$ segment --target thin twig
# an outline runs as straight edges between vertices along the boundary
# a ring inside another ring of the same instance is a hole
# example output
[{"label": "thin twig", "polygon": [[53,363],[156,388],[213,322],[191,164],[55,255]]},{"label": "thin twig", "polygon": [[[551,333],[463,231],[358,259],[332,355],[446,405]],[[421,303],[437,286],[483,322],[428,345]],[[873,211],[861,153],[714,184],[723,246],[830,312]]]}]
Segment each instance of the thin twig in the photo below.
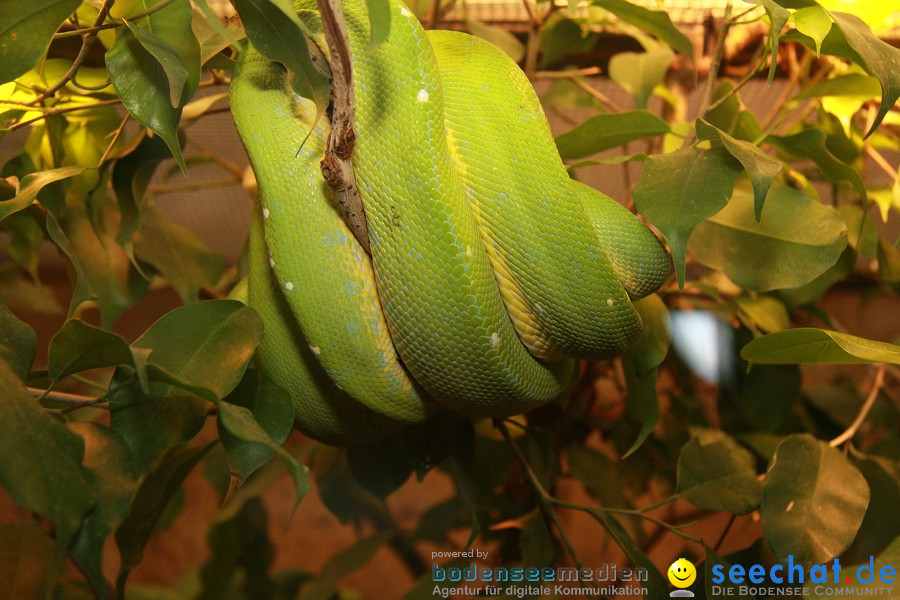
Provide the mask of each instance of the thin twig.
[{"label": "thin twig", "polygon": [[351,159],[356,139],[354,126],[355,102],[353,84],[352,61],[347,32],[340,0],[318,0],[323,27],[331,56],[331,70],[332,74],[331,95],[333,106],[331,131],[328,140],[325,155],[321,162],[321,170],[325,179],[333,190],[335,199],[349,228],[367,253],[371,253],[364,207],[358,189]]},{"label": "thin twig", "polygon": [[[722,29],[718,37],[716,46],[708,73],[705,91],[697,114],[700,119],[706,114],[715,94],[717,81],[725,50],[725,41],[729,30],[732,24],[732,4],[728,2],[725,8]],[[693,143],[697,131],[693,128],[687,139],[687,144]]]},{"label": "thin twig", "polygon": [[109,156],[122,134],[126,125],[130,118],[131,114],[126,111],[126,113],[120,124],[116,130],[110,143],[99,160],[98,165],[102,165]]},{"label": "thin twig", "polygon": [[720,534],[716,542],[713,546],[713,550],[718,552],[727,535],[732,527],[736,519],[737,514],[731,514],[730,518]]},{"label": "thin twig", "polygon": [[602,73],[602,69],[597,66],[593,66],[579,69],[575,69],[552,71],[537,71],[533,74],[535,78],[558,79],[600,75]]},{"label": "thin twig", "polygon": [[156,194],[172,193],[176,192],[197,190],[218,187],[223,187],[232,185],[236,185],[240,182],[235,180],[233,177],[198,181],[194,181],[172,184],[161,184],[151,185],[148,189],[149,192]]},{"label": "thin twig", "polygon": [[[86,58],[98,35],[99,31],[93,31],[84,36],[80,50],[70,67],[60,80],[37,96],[32,102],[37,105],[43,100],[53,95],[67,84],[77,72]],[[99,11],[94,26],[100,26],[106,18],[115,0],[105,0]]]},{"label": "thin twig", "polygon": [[881,389],[884,383],[885,369],[885,364],[878,364],[876,368],[876,373],[869,394],[855,419],[847,429],[829,443],[831,447],[836,447],[852,439],[865,420],[874,404]]},{"label": "thin twig", "polygon": [[[82,29],[57,33],[53,37],[53,39],[61,39],[95,33],[103,30],[116,28],[125,25],[125,21],[116,21],[111,23],[101,24]],[[126,18],[130,21],[135,21],[159,10],[172,3],[175,0],[164,0],[146,10]]]},{"label": "thin twig", "polygon": [[756,65],[750,69],[746,75],[730,90],[725,94],[707,107],[705,112],[708,113],[714,110],[735,94],[755,77],[765,63],[765,52],[759,49],[760,56]]},{"label": "thin twig", "polygon": [[242,181],[244,177],[244,170],[238,165],[228,160],[208,147],[201,143],[194,136],[186,135],[186,142],[198,150],[204,157],[208,158],[221,167],[232,174],[237,181]]},{"label": "thin twig", "polygon": [[589,85],[579,78],[573,78],[571,81],[577,86],[599,101],[612,111],[619,112],[625,111],[622,107],[609,98],[603,93]]},{"label": "thin twig", "polygon": [[36,117],[23,121],[14,124],[9,127],[9,131],[13,131],[20,128],[44,119],[61,114],[85,110],[89,110],[95,108],[120,104],[121,100],[117,98],[113,99],[105,100],[90,104],[85,104],[69,105],[61,107],[55,107],[46,111],[42,114]]},{"label": "thin twig", "polygon": [[80,404],[89,401],[94,401],[98,398],[88,396],[50,390],[44,390],[28,386],[27,390],[32,396],[38,399],[47,400],[69,404]]},{"label": "thin twig", "polygon": [[542,23],[537,17],[528,0],[522,0],[522,3],[528,16],[529,26],[525,57],[523,70],[529,79],[533,78],[537,68],[537,62],[539,50],[540,34]]},{"label": "thin twig", "polygon": [[890,164],[871,144],[867,144],[865,148],[866,152],[881,169],[895,182],[900,177],[900,173],[893,167]]},{"label": "thin twig", "polygon": [[516,455],[532,487],[536,493],[544,514],[553,524],[560,536],[562,542],[576,566],[581,570],[582,564],[557,515],[553,506],[556,501],[543,486],[524,454],[512,438],[503,420],[495,420],[494,425],[500,432],[506,442]]}]

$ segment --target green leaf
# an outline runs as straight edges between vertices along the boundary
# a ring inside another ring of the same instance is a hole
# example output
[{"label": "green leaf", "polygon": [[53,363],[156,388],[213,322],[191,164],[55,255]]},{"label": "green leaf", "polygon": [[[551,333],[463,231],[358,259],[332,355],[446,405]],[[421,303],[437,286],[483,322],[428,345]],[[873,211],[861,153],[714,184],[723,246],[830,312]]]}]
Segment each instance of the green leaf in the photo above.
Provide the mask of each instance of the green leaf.
[{"label": "green leaf", "polygon": [[696,228],[689,244],[689,250],[703,265],[723,271],[734,283],[751,290],[760,291],[797,287],[807,284],[826,271],[836,263],[847,244],[847,230],[844,221],[833,207],[824,205],[811,198],[804,192],[788,186],[779,186],[771,189],[767,197],[766,211],[761,221],[757,224],[753,202],[749,194],[737,192],[730,203],[721,211]]},{"label": "green leaf", "polygon": [[[860,598],[859,591],[862,587],[859,582],[860,575],[868,576],[870,568],[874,583],[879,581],[878,575],[884,567],[889,567],[892,571],[886,571],[884,575],[888,575],[892,572],[896,573],[897,566],[900,561],[900,538],[896,538],[883,552],[872,560],[868,555],[858,564],[843,564],[837,576],[837,580],[843,583],[835,585],[815,586],[809,586],[805,589],[804,600],[832,600],[838,597],[855,597]],[[885,591],[885,598],[892,600],[898,598],[895,586],[889,586]],[[873,584],[872,588],[866,585],[866,593],[873,593],[879,584]]]},{"label": "green leaf", "polygon": [[113,167],[111,179],[121,214],[121,223],[115,240],[123,246],[141,226],[142,198],[159,164],[172,156],[165,142],[160,136],[144,136],[137,147],[131,152],[116,161]]},{"label": "green leaf", "polygon": [[43,218],[38,208],[33,206],[9,216],[0,222],[0,229],[4,230],[9,236],[8,252],[15,262],[31,276],[32,281],[36,282],[40,280],[38,272],[40,261],[41,246],[45,240],[45,235],[39,223]]},{"label": "green leaf", "polygon": [[611,12],[624,21],[638,28],[655,36],[669,45],[675,50],[684,54],[692,61],[694,57],[694,48],[691,42],[672,22],[668,14],[664,11],[653,11],[625,0],[594,0],[593,4]]},{"label": "green leaf", "polygon": [[347,450],[348,465],[355,479],[366,489],[380,498],[385,498],[407,481],[415,468],[413,457],[406,443],[404,431],[375,442],[350,446]]},{"label": "green leaf", "polygon": [[[274,443],[280,445],[285,442],[293,426],[293,408],[289,395],[270,380],[256,370],[248,369],[240,383],[224,400],[228,404],[245,408],[250,411],[254,419]],[[248,442],[233,434],[227,429],[219,414],[218,423],[219,437],[227,453],[230,470],[245,479],[275,456],[276,452],[270,448],[268,443]]]},{"label": "green leaf", "polygon": [[307,28],[300,20],[288,0],[235,0],[234,4],[243,22],[247,36],[253,46],[268,59],[280,63],[287,69],[290,84],[295,93],[314,102],[320,114],[324,111],[329,99],[330,90],[328,81],[316,68],[311,58],[307,40],[304,33],[309,33]]},{"label": "green leaf", "polygon": [[772,58],[768,79],[768,85],[772,83],[777,65],[777,61],[780,33],[791,17],[791,13],[773,0],[750,0],[755,4],[759,4],[763,6],[770,20],[769,35],[770,44],[769,49],[769,53]]},{"label": "green leaf", "polygon": [[0,461],[0,482],[15,502],[32,511],[50,519],[56,527],[56,537],[61,549],[67,546],[81,525],[82,520],[95,505],[96,497],[81,466],[84,449],[83,439],[69,430],[56,419],[42,410],[40,406],[29,394],[16,375],[4,362],[0,362],[0,456],[16,458]]},{"label": "green leaf", "polygon": [[741,514],[749,513],[759,508],[763,487],[758,479],[753,455],[722,431],[697,429],[694,435],[682,448],[678,458],[676,491],[678,496],[703,509]]},{"label": "green leaf", "polygon": [[117,434],[95,423],[80,422],[70,424],[69,429],[84,438],[85,450],[83,463],[89,480],[97,496],[97,506],[86,518],[70,550],[72,557],[86,574],[93,588],[102,599],[107,597],[106,583],[102,568],[103,549],[106,538],[123,522],[129,511],[137,483],[127,445]]},{"label": "green leaf", "polygon": [[3,594],[10,599],[37,599],[46,597],[46,592],[50,579],[50,571],[53,560],[54,544],[48,534],[44,532],[39,524],[33,521],[17,521],[0,524],[0,578],[3,582]]},{"label": "green leaf", "polygon": [[[186,169],[177,132],[180,115],[180,107],[172,107],[166,73],[162,66],[141,44],[130,29],[123,27],[118,30],[115,44],[106,52],[106,65],[117,94],[129,112],[136,120],[163,139],[182,170]],[[193,94],[194,83],[190,82],[184,86],[182,102],[178,105],[183,105]],[[181,5],[190,10],[188,3],[173,3],[169,6]]]},{"label": "green leaf", "polygon": [[158,211],[149,207],[144,209],[142,216],[142,226],[135,234],[133,240],[135,258],[150,264],[169,282],[179,295],[183,302],[188,303],[196,300],[201,287],[214,285],[221,276],[225,266],[225,258],[219,254],[212,252],[193,232],[175,223]]},{"label": "green leaf", "polygon": [[867,137],[878,128],[885,116],[892,108],[900,95],[900,50],[879,39],[859,17],[846,13],[836,12],[831,15],[846,41],[862,60],[859,64],[879,80],[882,90],[882,101],[878,112],[866,136]]},{"label": "green leaf", "polygon": [[240,48],[239,39],[245,37],[242,25],[238,22],[222,23],[209,5],[208,0],[196,0],[195,4],[203,19],[195,18],[192,23],[192,27],[197,35],[200,46],[200,56],[201,64],[205,64],[222,50],[230,45],[236,49]]},{"label": "green leaf", "polygon": [[148,356],[145,361],[152,380],[149,394],[145,394],[125,370],[118,372],[110,393],[111,427],[121,435],[132,449],[137,467],[142,471],[162,450],[193,438],[205,422],[208,404],[196,396],[202,396],[214,401],[223,398],[237,386],[262,334],[262,326],[257,313],[239,302],[230,300],[215,300],[194,303],[180,307],[163,316],[132,344],[133,351],[142,351]]},{"label": "green leaf", "polygon": [[817,4],[801,8],[793,12],[792,19],[798,31],[808,37],[814,42],[816,54],[819,55],[821,51],[821,46],[823,41],[831,29],[833,21],[827,11]]},{"label": "green leaf", "polygon": [[563,159],[568,159],[584,157],[634,141],[664,134],[670,131],[669,126],[655,115],[645,110],[634,110],[620,113],[601,114],[589,118],[573,129],[556,138],[557,147]]},{"label": "green leaf", "polygon": [[565,16],[561,10],[550,14],[540,34],[540,44],[541,56],[540,63],[543,69],[553,65],[571,53],[587,52],[595,46],[599,38],[598,33],[585,30],[576,21]]},{"label": "green leaf", "polygon": [[556,106],[570,108],[588,108],[603,112],[606,112],[604,106],[598,100],[574,83],[568,78],[555,78],[552,82],[547,90],[541,98],[541,104],[545,106]]},{"label": "green leaf", "polygon": [[48,373],[53,381],[57,381],[69,375],[83,371],[96,368],[121,365],[134,366],[135,361],[127,342],[119,335],[114,332],[94,327],[76,318],[67,321],[50,342],[48,352]]},{"label": "green leaf", "polygon": [[367,515],[378,514],[383,506],[383,501],[361,485],[351,472],[348,463],[346,449],[322,446],[316,449],[312,469],[316,476],[316,481],[320,499],[327,509],[342,523],[352,523],[358,527]]},{"label": "green leaf", "polygon": [[389,36],[391,23],[391,17],[390,2],[387,0],[366,0],[366,5],[368,10],[371,33],[370,48],[376,47],[387,40]]},{"label": "green leaf", "polygon": [[749,142],[732,137],[720,129],[714,128],[717,134],[726,150],[742,164],[751,182],[754,193],[754,209],[757,222],[761,220],[762,211],[766,196],[777,176],[785,165],[781,161],[765,153],[757,146]]},{"label": "green leaf", "polygon": [[854,97],[859,96],[868,98],[879,96],[881,88],[878,80],[862,73],[848,73],[828,79],[823,80],[803,89],[795,98],[799,100],[820,97],[834,97],[849,96]]},{"label": "green leaf", "polygon": [[[182,58],[171,44],[140,26],[132,23],[125,18],[124,22],[144,48],[157,60],[167,76],[169,99],[172,106],[178,108],[188,75],[188,71]],[[199,70],[199,51],[198,49],[197,62],[197,67]]]},{"label": "green leaf", "polygon": [[154,530],[155,525],[173,496],[178,490],[186,477],[213,446],[217,442],[211,441],[205,444],[193,447],[181,446],[170,449],[140,483],[133,500],[129,514],[116,532],[115,538],[121,559],[120,567],[116,582],[119,597],[125,597],[125,585],[130,572],[141,560],[144,548]]},{"label": "green leaf", "polygon": [[759,295],[753,296],[744,294],[735,298],[734,302],[740,312],[738,316],[745,322],[749,321],[749,326],[756,327],[765,332],[781,331],[790,327],[790,319],[787,309],[783,303],[776,298],[768,295]]},{"label": "green leaf", "polygon": [[719,211],[727,204],[741,171],[740,164],[722,149],[704,150],[688,147],[669,154],[654,155],[649,158],[632,193],[640,213],[648,219],[663,233],[672,251],[678,283],[683,286],[685,275],[685,261],[687,242],[696,226]]},{"label": "green leaf", "polygon": [[346,576],[367,564],[375,554],[394,533],[391,531],[382,531],[359,540],[349,548],[338,553],[327,562],[319,575],[303,585],[296,600],[328,600],[332,598],[337,590],[338,583]]},{"label": "green leaf", "polygon": [[480,21],[473,19],[466,19],[466,26],[471,34],[487,41],[496,46],[509,56],[514,62],[519,62],[525,57],[525,46],[509,31],[500,27],[488,25]]},{"label": "green leaf", "polygon": [[580,481],[588,492],[599,501],[602,506],[610,508],[625,508],[629,506],[622,490],[621,481],[622,474],[618,463],[613,461],[600,452],[583,445],[571,445],[566,450],[568,462],[569,473]]},{"label": "green leaf", "polygon": [[629,347],[628,352],[633,360],[637,374],[643,375],[648,373],[660,365],[667,355],[670,344],[670,331],[671,327],[668,310],[661,298],[656,294],[652,294],[633,303],[643,323],[641,334]]},{"label": "green leaf", "polygon": [[870,488],[870,501],[858,534],[852,545],[845,554],[849,562],[855,559],[861,562],[871,555],[876,555],[891,543],[900,533],[900,521],[895,518],[897,506],[900,506],[900,464],[896,461],[883,457],[860,453],[850,446],[850,457],[852,462],[864,476]]},{"label": "green leaf", "polygon": [[771,143],[779,149],[793,156],[808,158],[814,161],[825,176],[831,181],[836,182],[845,181],[850,183],[856,190],[865,205],[868,200],[866,189],[859,172],[849,165],[837,159],[826,147],[826,133],[820,129],[809,129],[790,136],[767,136],[766,141]]},{"label": "green leaf", "polygon": [[17,318],[4,303],[0,301],[0,362],[5,361],[9,367],[20,379],[24,380],[31,369],[36,355],[37,343],[36,332],[31,326]]},{"label": "green leaf", "polygon": [[647,101],[656,86],[662,83],[667,72],[674,55],[668,47],[660,46],[641,53],[629,52],[621,52],[616,54],[610,59],[608,69],[610,78],[620,85],[634,98],[636,106],[641,109],[646,108]]},{"label": "green leaf", "polygon": [[729,80],[723,80],[718,84],[713,97],[714,102],[724,99],[719,105],[705,114],[702,121],[697,121],[695,125],[698,137],[702,139],[713,139],[717,136],[712,130],[707,137],[703,133],[703,128],[709,130],[710,125],[738,139],[753,142],[761,136],[762,132],[758,121],[752,112],[743,108],[738,93],[734,91],[736,84]]},{"label": "green leaf", "polygon": [[791,554],[795,563],[810,565],[825,563],[843,552],[852,542],[863,519],[869,500],[869,488],[863,475],[837,450],[807,434],[796,434],[788,437],[779,445],[766,476],[760,512],[765,537],[779,561],[784,560]]},{"label": "green leaf", "polygon": [[11,214],[23,210],[32,204],[43,187],[51,183],[78,175],[85,171],[85,167],[69,166],[29,174],[22,178],[16,194],[12,199],[0,201],[0,220],[4,219]]},{"label": "green leaf", "polygon": [[766,335],[747,344],[741,351],[741,357],[751,363],[768,364],[825,363],[840,364],[881,362],[895,364],[900,364],[900,346],[867,339],[835,331],[812,328],[796,328]]},{"label": "green leaf", "polygon": [[19,0],[0,0],[0,58],[0,84],[12,81],[36,65],[50,44],[53,35],[66,18],[74,12],[80,4],[80,0],[37,0],[24,4]]},{"label": "green leaf", "polygon": [[294,482],[296,497],[294,511],[310,488],[307,477],[308,471],[305,465],[300,464],[293,456],[272,439],[270,435],[262,428],[249,408],[235,405],[223,401],[218,403],[219,410],[218,414],[219,422],[233,435],[246,442],[260,444],[277,455],[283,460],[291,475]]}]

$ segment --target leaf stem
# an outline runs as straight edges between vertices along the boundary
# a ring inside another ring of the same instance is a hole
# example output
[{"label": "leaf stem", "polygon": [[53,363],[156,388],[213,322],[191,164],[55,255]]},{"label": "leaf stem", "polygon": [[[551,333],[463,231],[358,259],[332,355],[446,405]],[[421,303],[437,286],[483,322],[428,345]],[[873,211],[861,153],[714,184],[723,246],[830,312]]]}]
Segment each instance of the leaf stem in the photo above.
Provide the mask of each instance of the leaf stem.
[{"label": "leaf stem", "polygon": [[122,103],[120,99],[116,98],[101,101],[90,104],[85,104],[69,105],[61,107],[55,107],[46,111],[42,114],[36,117],[16,123],[9,127],[9,131],[13,131],[41,120],[61,114],[114,105]]},{"label": "leaf stem", "polygon": [[748,73],[728,92],[718,99],[710,104],[706,109],[706,113],[710,112],[717,108],[727,100],[734,95],[751,80],[755,77],[760,70],[765,66],[765,52],[762,45],[757,52],[760,55],[756,65],[748,71]]},{"label": "leaf stem", "polygon": [[[722,30],[718,36],[716,46],[707,76],[706,87],[700,107],[698,109],[697,118],[702,118],[709,109],[716,91],[716,84],[724,55],[725,49],[725,43],[728,32],[733,22],[732,17],[732,3],[728,2],[725,8]],[[696,131],[692,130],[685,145],[693,143],[696,136]]]},{"label": "leaf stem", "polygon": [[[67,84],[75,75],[86,58],[97,37],[99,30],[87,33],[83,38],[81,47],[77,55],[72,64],[60,80],[39,94],[31,103],[36,104],[53,95]],[[100,26],[106,18],[115,0],[105,0],[99,11],[94,26]]]},{"label": "leaf stem", "polygon": [[[125,20],[116,20],[112,22],[103,24],[97,23],[93,26],[87,28],[79,29],[57,33],[53,36],[54,40],[97,33],[103,30],[115,28],[125,25]],[[134,21],[149,15],[171,4],[175,0],[163,0],[144,11],[127,17],[127,20]]]},{"label": "leaf stem", "polygon": [[116,130],[110,143],[105,150],[98,163],[98,167],[104,163],[104,162],[109,156],[124,130],[125,127],[131,116],[130,112],[126,112],[125,116]]},{"label": "leaf stem", "polygon": [[851,440],[865,420],[874,404],[881,389],[884,383],[884,378],[886,369],[884,364],[881,363],[877,365],[874,379],[869,393],[859,412],[854,420],[848,428],[840,435],[829,442],[830,447],[836,447]]},{"label": "leaf stem", "polygon": [[593,66],[579,69],[555,70],[536,71],[533,76],[536,78],[559,79],[566,78],[571,78],[600,75],[602,73],[602,69],[597,66]]},{"label": "leaf stem", "polygon": [[543,513],[553,524],[560,536],[562,542],[573,561],[579,569],[583,568],[582,564],[557,515],[553,506],[558,501],[545,489],[522,451],[512,438],[503,420],[495,419],[493,424],[500,432],[506,442],[516,455],[531,485],[537,494]]}]

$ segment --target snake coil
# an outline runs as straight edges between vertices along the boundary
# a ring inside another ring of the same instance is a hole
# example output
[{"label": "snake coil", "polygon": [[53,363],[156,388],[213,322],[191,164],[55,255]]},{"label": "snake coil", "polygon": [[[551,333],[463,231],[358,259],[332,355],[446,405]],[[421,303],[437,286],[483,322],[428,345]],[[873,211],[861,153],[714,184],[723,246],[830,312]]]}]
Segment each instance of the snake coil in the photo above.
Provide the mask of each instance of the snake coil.
[{"label": "snake coil", "polygon": [[[632,301],[657,290],[670,274],[670,259],[657,238],[623,206],[567,176],[534,89],[516,64],[497,48],[476,37],[449,31],[425,31],[400,0],[391,0],[391,37],[374,50],[368,48],[369,26],[364,0],[344,1],[355,78],[357,144],[352,159],[370,234],[371,257],[363,250],[334,207],[332,194],[319,169],[329,131],[328,119],[315,119],[315,105],[291,92],[285,70],[249,46],[237,63],[231,89],[232,114],[258,180],[260,196],[253,214],[250,239],[249,303],[260,313],[267,331],[258,351],[259,367],[293,397],[297,427],[326,443],[343,444],[370,441],[426,417],[433,401],[470,417],[500,417],[528,411],[566,393],[574,380],[576,358],[607,358],[621,353],[642,329]],[[315,11],[315,0],[302,0],[299,10]]]}]

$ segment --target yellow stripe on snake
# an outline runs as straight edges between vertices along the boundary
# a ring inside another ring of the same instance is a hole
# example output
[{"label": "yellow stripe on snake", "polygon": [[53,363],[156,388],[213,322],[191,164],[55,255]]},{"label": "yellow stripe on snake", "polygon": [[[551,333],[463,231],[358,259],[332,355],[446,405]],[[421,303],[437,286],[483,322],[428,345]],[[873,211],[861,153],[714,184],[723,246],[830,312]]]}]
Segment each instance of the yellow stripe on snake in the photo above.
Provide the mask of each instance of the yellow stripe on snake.
[{"label": "yellow stripe on snake", "polygon": [[231,91],[233,117],[257,178],[260,192],[250,235],[249,303],[263,318],[266,333],[258,351],[259,368],[293,396],[297,428],[329,444],[367,442],[425,418],[432,401],[471,417],[501,417],[528,411],[567,393],[576,374],[576,358],[607,358],[620,354],[639,333],[642,323],[631,302],[656,290],[670,274],[670,259],[656,237],[622,205],[568,177],[534,90],[518,66],[500,50],[477,37],[450,31],[426,31],[402,3],[392,0],[390,38],[372,51],[364,0],[344,2],[355,76],[357,141],[353,161],[371,240],[371,257],[363,250],[333,205],[332,193],[319,171],[329,130],[328,118],[316,120],[314,104],[291,93],[284,69],[248,47],[237,63]]}]

